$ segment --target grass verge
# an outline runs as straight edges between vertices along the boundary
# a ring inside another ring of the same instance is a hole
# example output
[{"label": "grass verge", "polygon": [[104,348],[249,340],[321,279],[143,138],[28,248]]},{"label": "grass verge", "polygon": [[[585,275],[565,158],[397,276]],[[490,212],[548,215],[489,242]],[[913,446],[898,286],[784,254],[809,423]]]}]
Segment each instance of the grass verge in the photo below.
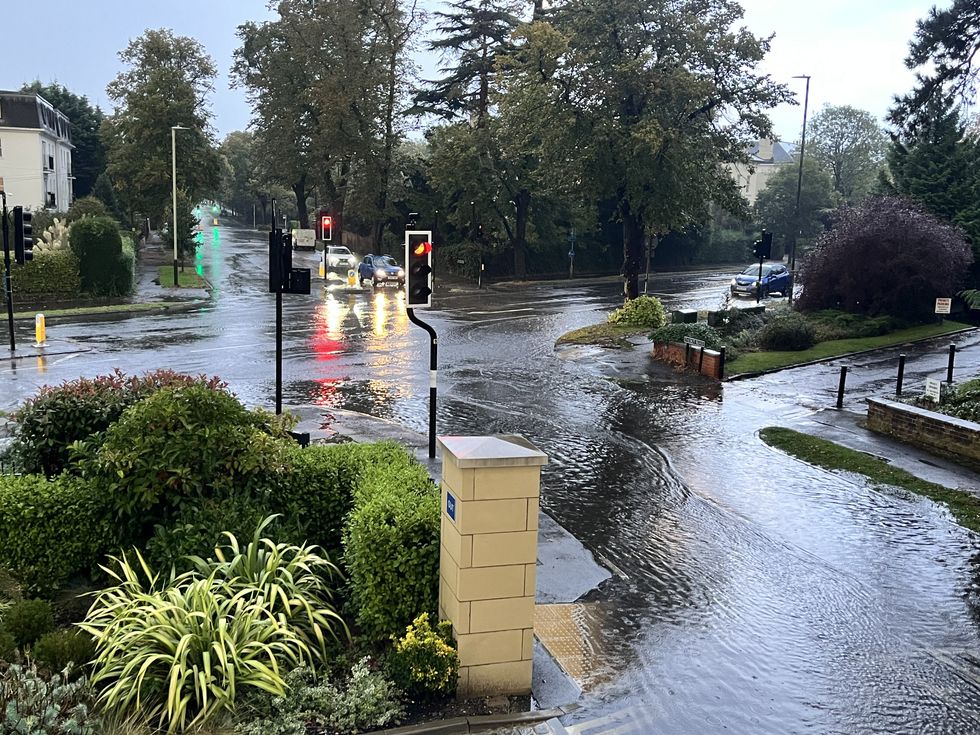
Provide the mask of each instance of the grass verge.
[{"label": "grass verge", "polygon": [[634,346],[626,337],[646,334],[653,330],[647,327],[626,326],[608,323],[602,323],[581,328],[565,334],[557,340],[556,345],[576,344],[581,345],[592,345],[609,348],[622,349],[630,349]]},{"label": "grass verge", "polygon": [[43,313],[46,319],[57,317],[82,316],[103,314],[154,311],[165,311],[185,304],[180,304],[160,302],[147,302],[145,303],[136,303],[80,307],[50,310],[39,309],[31,312],[19,312],[14,314],[14,319],[34,319],[36,313]]},{"label": "grass verge", "polygon": [[[178,270],[178,287],[183,288],[197,288],[201,289],[206,288],[207,282],[193,270]],[[170,288],[174,287],[173,268],[172,264],[167,266],[160,266],[159,273],[159,282],[162,287]]]},{"label": "grass verge", "polygon": [[938,336],[967,328],[971,325],[945,320],[942,324],[927,324],[900,330],[874,337],[841,339],[822,342],[809,349],[800,351],[780,351],[748,352],[727,364],[726,371],[729,376],[748,373],[757,373],[787,367],[818,360],[832,358],[856,352],[899,345],[909,342]]},{"label": "grass verge", "polygon": [[921,479],[904,470],[892,466],[880,458],[839,445],[833,442],[781,427],[768,427],[760,430],[760,436],[764,442],[810,464],[830,470],[842,470],[864,475],[876,486],[895,486],[926,497],[947,506],[958,523],[975,532],[980,532],[980,498],[966,492],[949,488]]}]

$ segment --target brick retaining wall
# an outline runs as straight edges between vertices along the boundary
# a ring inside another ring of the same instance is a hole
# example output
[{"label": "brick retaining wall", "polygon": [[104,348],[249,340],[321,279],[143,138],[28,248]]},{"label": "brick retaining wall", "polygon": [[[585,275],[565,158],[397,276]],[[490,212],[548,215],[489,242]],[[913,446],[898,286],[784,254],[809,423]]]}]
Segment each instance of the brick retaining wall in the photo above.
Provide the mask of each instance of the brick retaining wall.
[{"label": "brick retaining wall", "polygon": [[868,428],[980,471],[980,424],[949,416],[914,406],[883,399],[868,399]]},{"label": "brick retaining wall", "polygon": [[683,369],[689,369],[719,380],[723,378],[723,364],[720,352],[707,349],[702,349],[679,343],[654,343],[652,354],[655,359],[663,361]]}]

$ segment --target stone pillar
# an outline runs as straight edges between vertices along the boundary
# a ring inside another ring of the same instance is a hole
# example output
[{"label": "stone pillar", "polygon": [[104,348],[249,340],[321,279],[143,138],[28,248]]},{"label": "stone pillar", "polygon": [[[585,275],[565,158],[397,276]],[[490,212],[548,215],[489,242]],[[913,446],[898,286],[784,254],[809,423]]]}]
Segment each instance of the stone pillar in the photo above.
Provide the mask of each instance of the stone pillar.
[{"label": "stone pillar", "polygon": [[452,622],[460,659],[459,697],[530,693],[531,688],[540,478],[540,468],[548,458],[521,436],[443,437],[439,439],[443,467],[439,607],[440,617]]}]

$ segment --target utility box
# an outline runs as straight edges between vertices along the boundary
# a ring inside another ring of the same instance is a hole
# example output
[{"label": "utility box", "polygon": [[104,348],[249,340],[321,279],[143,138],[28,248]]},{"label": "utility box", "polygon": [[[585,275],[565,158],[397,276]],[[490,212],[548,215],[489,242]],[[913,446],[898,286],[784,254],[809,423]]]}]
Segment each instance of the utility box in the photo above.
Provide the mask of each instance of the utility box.
[{"label": "utility box", "polygon": [[459,653],[460,673],[457,694],[462,698],[490,695],[525,695],[531,693],[540,485],[540,469],[549,459],[522,436],[504,436],[440,437],[438,443],[443,459],[439,609],[440,618],[451,621]]},{"label": "utility box", "polygon": [[677,310],[672,312],[672,323],[676,324],[697,323],[698,321],[698,310]]}]

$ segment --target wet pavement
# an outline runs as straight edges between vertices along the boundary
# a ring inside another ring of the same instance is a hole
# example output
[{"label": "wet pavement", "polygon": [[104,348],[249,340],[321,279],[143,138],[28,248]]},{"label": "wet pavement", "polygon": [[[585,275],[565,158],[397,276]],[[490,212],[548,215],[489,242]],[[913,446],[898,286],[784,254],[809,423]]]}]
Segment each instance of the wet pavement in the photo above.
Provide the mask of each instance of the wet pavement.
[{"label": "wet pavement", "polygon": [[[602,562],[614,575],[582,599],[577,622],[592,633],[594,655],[583,675],[583,710],[567,726],[629,710],[640,733],[968,733],[980,731],[980,611],[976,605],[980,543],[929,501],[870,490],[860,480],[818,470],[765,447],[757,437],[759,427],[808,421],[833,403],[838,366],[818,365],[725,385],[673,372],[641,352],[607,353],[588,348],[553,349],[560,334],[601,319],[619,300],[618,284],[503,288],[479,293],[444,283],[437,309],[428,315],[440,336],[440,434],[521,433],[551,456],[543,474],[542,507]],[[0,363],[0,410],[15,405],[42,384],[119,367],[131,373],[158,367],[220,374],[248,404],[273,404],[273,298],[264,292],[264,236],[222,227],[217,243],[205,238],[199,263],[216,290],[211,307],[192,313],[73,324],[51,336],[96,348],[91,353]],[[409,323],[396,293],[315,289],[312,296],[285,297],[285,402],[365,412],[423,432],[427,416],[427,340]],[[658,276],[651,285],[671,309],[718,307],[731,273],[706,272]],[[895,355],[855,358],[847,406],[858,411],[865,396],[889,391]],[[908,387],[945,366],[944,342],[909,348]],[[965,376],[980,358],[980,336],[957,337],[962,349],[959,374]],[[293,265],[316,263],[305,253]]]}]

